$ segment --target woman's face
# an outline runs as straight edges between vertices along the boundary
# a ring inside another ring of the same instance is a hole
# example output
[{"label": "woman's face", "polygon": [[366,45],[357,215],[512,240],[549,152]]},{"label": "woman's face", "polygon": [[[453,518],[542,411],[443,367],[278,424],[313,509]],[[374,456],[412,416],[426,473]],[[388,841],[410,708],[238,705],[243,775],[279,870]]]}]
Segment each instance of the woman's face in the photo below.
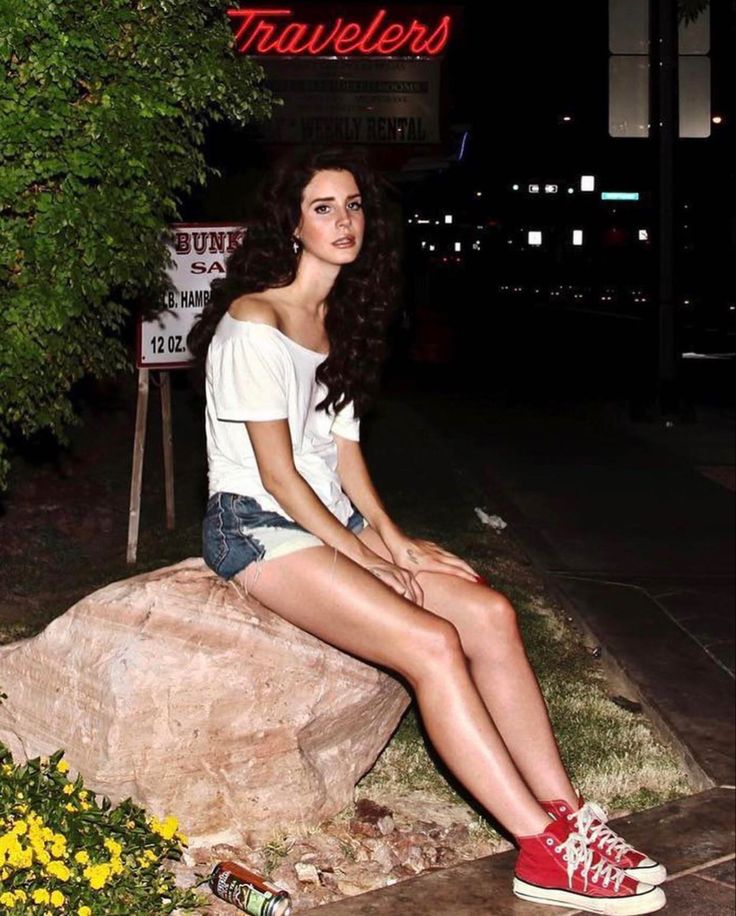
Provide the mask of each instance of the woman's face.
[{"label": "woman's face", "polygon": [[343,170],[324,170],[316,173],[304,189],[301,205],[301,221],[294,234],[302,244],[303,251],[331,264],[339,266],[353,262],[360,252],[364,236],[365,222],[360,191],[352,174]]}]

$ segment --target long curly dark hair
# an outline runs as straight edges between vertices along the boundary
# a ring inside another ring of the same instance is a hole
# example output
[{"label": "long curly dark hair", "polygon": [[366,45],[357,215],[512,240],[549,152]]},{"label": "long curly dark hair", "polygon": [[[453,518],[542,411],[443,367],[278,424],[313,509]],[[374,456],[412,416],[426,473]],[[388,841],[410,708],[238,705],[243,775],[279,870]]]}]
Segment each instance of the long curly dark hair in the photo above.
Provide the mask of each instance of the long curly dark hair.
[{"label": "long curly dark hair", "polygon": [[226,276],[212,281],[210,299],[188,337],[188,345],[195,357],[203,360],[217,325],[232,302],[241,295],[287,286],[295,280],[299,257],[294,251],[293,234],[300,221],[303,190],[316,173],[325,170],[344,170],[352,174],[361,193],[365,220],[365,232],[361,250],[355,261],[342,267],[326,302],[325,325],[330,347],[328,357],[317,369],[317,380],[325,385],[328,393],[316,407],[325,410],[329,407],[337,411],[352,400],[356,416],[363,416],[376,394],[386,353],[388,328],[395,310],[399,287],[397,246],[387,212],[386,183],[361,159],[338,149],[298,154],[280,162],[268,177],[261,189],[254,217],[247,221],[242,241],[226,260]]}]

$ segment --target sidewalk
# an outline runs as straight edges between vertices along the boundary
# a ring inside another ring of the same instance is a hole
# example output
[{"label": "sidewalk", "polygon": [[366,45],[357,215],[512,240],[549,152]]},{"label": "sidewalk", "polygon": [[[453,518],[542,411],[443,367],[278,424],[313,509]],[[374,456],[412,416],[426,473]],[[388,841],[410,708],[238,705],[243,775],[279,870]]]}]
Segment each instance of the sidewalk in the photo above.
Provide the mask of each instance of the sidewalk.
[{"label": "sidewalk", "polygon": [[[476,504],[505,518],[571,613],[602,652],[602,660],[620,692],[643,706],[665,735],[680,750],[699,792],[691,797],[623,819],[622,833],[667,864],[671,875],[666,887],[670,915],[726,916],[734,912],[734,517],[732,492],[701,472],[704,466],[728,467],[730,456],[719,433],[717,455],[702,427],[679,431],[664,444],[657,429],[642,435],[584,416],[550,415],[540,410],[502,407],[488,400],[437,394],[402,392],[400,409],[387,404],[364,439],[370,462],[372,441],[376,449],[375,476],[398,518],[412,510],[407,500],[424,502],[445,526],[463,525]],[[542,911],[511,896],[512,853],[464,864],[320,908],[324,916],[368,916],[390,912],[410,916],[483,914],[525,916]],[[400,440],[422,442],[424,460],[413,469],[410,482],[388,450],[401,431]]]}]

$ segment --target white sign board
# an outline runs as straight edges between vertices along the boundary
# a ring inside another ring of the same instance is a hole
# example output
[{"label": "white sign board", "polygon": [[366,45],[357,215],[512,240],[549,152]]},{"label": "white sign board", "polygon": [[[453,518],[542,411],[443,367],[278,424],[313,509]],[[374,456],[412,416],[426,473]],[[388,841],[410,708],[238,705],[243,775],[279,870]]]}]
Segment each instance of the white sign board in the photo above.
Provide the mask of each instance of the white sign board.
[{"label": "white sign board", "polygon": [[226,276],[225,260],[238,245],[243,235],[242,227],[229,224],[207,224],[175,223],[170,226],[172,239],[168,247],[174,264],[167,271],[173,287],[164,295],[163,309],[153,318],[139,321],[137,347],[137,367],[142,368],[167,369],[187,367],[194,360],[187,347],[186,339],[195,320],[209,300],[212,279]]},{"label": "white sign board", "polygon": [[275,142],[302,144],[435,144],[440,142],[439,111],[440,60],[330,58],[310,59],[297,58],[279,59],[259,57],[266,74],[266,85],[285,101],[283,106],[274,108],[272,119],[260,125],[266,139]]}]

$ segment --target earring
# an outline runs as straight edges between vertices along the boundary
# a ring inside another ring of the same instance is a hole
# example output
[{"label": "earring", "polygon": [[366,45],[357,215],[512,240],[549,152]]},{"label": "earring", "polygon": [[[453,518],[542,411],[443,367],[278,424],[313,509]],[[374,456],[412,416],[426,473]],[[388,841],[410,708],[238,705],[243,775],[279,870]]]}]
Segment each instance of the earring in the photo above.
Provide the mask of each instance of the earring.
[{"label": "earring", "polygon": [[295,236],[292,240],[292,246],[293,252],[295,256],[299,254],[301,247],[299,240]]}]

